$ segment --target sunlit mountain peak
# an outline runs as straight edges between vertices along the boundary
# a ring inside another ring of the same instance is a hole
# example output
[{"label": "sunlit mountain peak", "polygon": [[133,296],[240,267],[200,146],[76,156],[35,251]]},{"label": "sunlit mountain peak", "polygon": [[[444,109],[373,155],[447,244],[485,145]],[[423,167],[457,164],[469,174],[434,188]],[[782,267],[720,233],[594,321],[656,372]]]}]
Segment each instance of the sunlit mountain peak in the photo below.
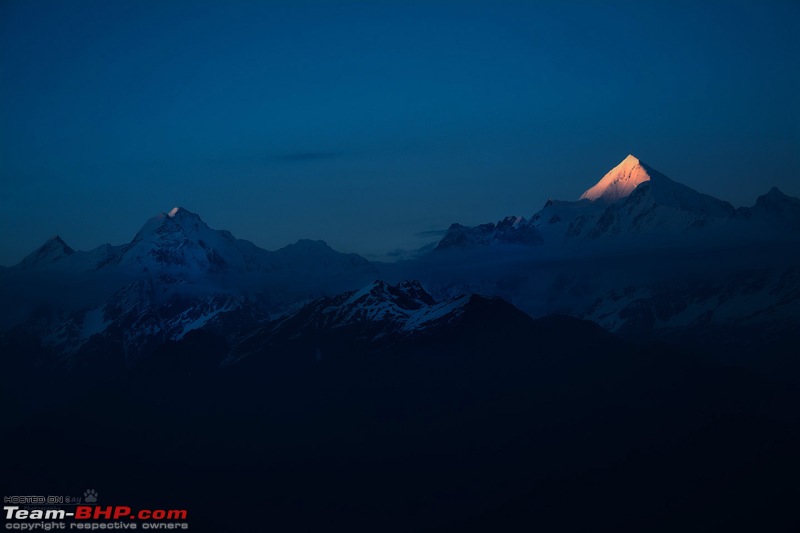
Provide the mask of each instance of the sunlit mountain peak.
[{"label": "sunlit mountain peak", "polygon": [[611,170],[595,185],[583,193],[580,198],[592,201],[601,201],[610,203],[628,196],[641,183],[651,180],[651,169],[633,155],[628,155],[624,160]]}]

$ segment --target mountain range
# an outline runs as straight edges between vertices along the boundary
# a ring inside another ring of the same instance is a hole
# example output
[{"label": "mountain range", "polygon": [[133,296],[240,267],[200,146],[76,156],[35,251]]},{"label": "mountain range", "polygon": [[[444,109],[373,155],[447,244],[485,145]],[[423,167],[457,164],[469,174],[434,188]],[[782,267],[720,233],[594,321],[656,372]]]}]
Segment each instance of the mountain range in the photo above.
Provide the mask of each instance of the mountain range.
[{"label": "mountain range", "polygon": [[[319,297],[343,300],[379,290],[371,281],[381,278],[398,287],[390,290],[424,294],[450,308],[474,294],[502,298],[533,316],[560,313],[594,321],[606,329],[629,338],[701,342],[718,351],[744,352],[768,345],[778,350],[796,337],[800,303],[800,201],[773,188],[748,208],[738,208],[674,181],[630,154],[575,201],[550,200],[531,217],[513,216],[471,228],[454,223],[433,250],[416,259],[392,264],[371,263],[358,255],[338,253],[321,241],[302,240],[276,251],[264,250],[223,230],[210,229],[199,216],[179,206],[148,220],[127,245],[104,245],[87,252],[73,250],[59,236],[50,239],[16,265],[0,271],[0,287],[5,303],[0,319],[6,338],[24,338],[67,363],[75,354],[107,353],[110,345],[117,364],[124,366],[169,341],[179,340],[192,330],[205,329],[233,338],[246,328],[280,319],[293,312],[312,313],[302,305],[320,305]],[[426,313],[441,312],[417,301],[415,314],[396,298],[391,305],[373,308],[370,298],[358,298],[348,315],[364,321],[373,314],[417,317],[399,328],[408,331],[424,326]]]},{"label": "mountain range", "polygon": [[575,201],[548,200],[542,209],[528,218],[510,215],[498,223],[467,227],[454,224],[432,252],[419,259],[381,269],[389,280],[418,279],[438,298],[451,297],[463,292],[478,292],[502,297],[533,316],[561,313],[591,320],[611,331],[632,339],[656,339],[702,346],[725,357],[748,357],[766,350],[788,354],[797,338],[800,309],[800,201],[772,188],[751,206],[738,208],[674,181],[630,154]]},{"label": "mountain range", "polygon": [[206,225],[198,215],[179,207],[149,219],[127,244],[77,251],[55,236],[16,265],[0,269],[0,400],[6,408],[0,446],[12,460],[0,465],[0,477],[21,494],[76,494],[94,486],[106,502],[154,509],[168,493],[189,510],[191,528],[208,531],[531,531],[788,531],[797,529],[800,364],[795,354],[800,335],[800,201],[773,189],[747,208],[738,208],[674,181],[630,155],[574,201],[549,200],[532,217],[511,216],[475,227],[453,224],[437,245],[411,260],[380,264],[334,250],[322,241],[303,240],[272,252]]},{"label": "mountain range", "polygon": [[775,187],[758,199],[753,207],[734,208],[731,204],[694,190],[667,177],[632,155],[628,156],[579,197],[578,201],[547,200],[543,208],[528,218],[520,216],[508,216],[496,224],[488,223],[470,229],[455,223],[437,246],[439,250],[454,247],[466,247],[491,243],[552,244],[575,240],[589,240],[645,236],[649,238],[693,238],[698,231],[716,232],[714,238],[725,238],[739,232],[768,232],[781,235],[799,230],[800,200],[787,196]]}]

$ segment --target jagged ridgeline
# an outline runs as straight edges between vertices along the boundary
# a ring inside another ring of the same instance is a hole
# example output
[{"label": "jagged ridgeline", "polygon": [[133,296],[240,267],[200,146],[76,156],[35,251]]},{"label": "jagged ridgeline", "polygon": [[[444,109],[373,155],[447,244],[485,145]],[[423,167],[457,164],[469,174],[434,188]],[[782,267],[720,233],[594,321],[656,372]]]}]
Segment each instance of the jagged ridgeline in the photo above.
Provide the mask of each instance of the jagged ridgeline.
[{"label": "jagged ridgeline", "polygon": [[502,298],[535,318],[555,312],[589,320],[626,337],[703,345],[708,350],[736,358],[761,349],[779,353],[796,340],[800,313],[800,201],[773,188],[750,207],[736,207],[677,183],[630,154],[575,201],[548,200],[532,217],[512,216],[472,228],[454,224],[434,249],[412,260],[393,264],[373,263],[355,254],[338,253],[321,241],[302,240],[273,252],[224,231],[209,228],[198,215],[179,207],[148,220],[127,245],[104,245],[88,252],[74,250],[56,236],[17,264],[0,272],[3,305],[0,323],[7,345],[20,345],[67,366],[88,354],[124,366],[168,341],[180,341],[189,331],[204,330],[229,338],[294,312],[313,300],[365,289],[372,280],[382,279],[394,284],[415,279],[435,300],[444,302],[474,294]]},{"label": "jagged ridgeline", "polygon": [[455,224],[439,242],[412,260],[379,264],[307,239],[271,252],[206,225],[198,215],[179,207],[148,220],[129,243],[77,252],[56,236],[14,266],[0,270],[0,393],[9,413],[0,432],[0,447],[10,457],[0,475],[22,493],[75,493],[94,486],[103,498],[113,487],[122,503],[146,507],[171,494],[189,509],[191,528],[203,531],[595,531],[785,531],[797,524],[800,433],[797,347],[800,343],[800,202],[773,188],[749,207],[737,208],[672,180],[630,155],[575,201],[550,200],[531,217],[511,216],[472,228]]}]

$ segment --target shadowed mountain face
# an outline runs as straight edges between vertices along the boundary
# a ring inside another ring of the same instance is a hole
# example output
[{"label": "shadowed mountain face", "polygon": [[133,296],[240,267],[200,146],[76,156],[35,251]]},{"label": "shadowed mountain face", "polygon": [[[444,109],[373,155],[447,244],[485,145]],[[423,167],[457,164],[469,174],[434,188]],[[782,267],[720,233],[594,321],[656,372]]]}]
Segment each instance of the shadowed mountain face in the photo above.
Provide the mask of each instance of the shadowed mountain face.
[{"label": "shadowed mountain face", "polygon": [[[271,321],[226,337],[205,326],[164,344],[122,371],[89,377],[90,360],[67,369],[14,369],[17,388],[35,387],[45,409],[4,426],[1,446],[18,460],[4,465],[2,475],[26,492],[43,485],[69,493],[76,487],[95,486],[105,498],[147,508],[169,496],[188,508],[191,527],[202,530],[257,530],[265,523],[279,531],[337,530],[374,531],[486,530],[494,525],[502,529],[672,531],[710,522],[734,530],[766,524],[779,528],[793,523],[800,438],[797,391],[749,372],[721,365],[702,356],[661,346],[630,344],[585,321],[559,315],[536,320],[500,299],[469,295],[439,303],[416,282],[391,285],[378,281],[357,290],[315,300]],[[42,460],[55,447],[62,456],[91,458],[79,462]],[[109,464],[125,464],[125,483]],[[234,516],[218,512],[220,507],[241,509]],[[591,513],[568,512],[576,506]]]}]

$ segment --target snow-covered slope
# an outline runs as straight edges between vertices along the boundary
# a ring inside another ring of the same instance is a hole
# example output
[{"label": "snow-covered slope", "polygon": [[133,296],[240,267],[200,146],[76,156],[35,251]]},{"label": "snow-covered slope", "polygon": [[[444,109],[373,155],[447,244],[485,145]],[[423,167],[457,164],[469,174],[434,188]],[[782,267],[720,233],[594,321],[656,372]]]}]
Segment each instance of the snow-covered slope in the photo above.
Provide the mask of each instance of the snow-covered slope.
[{"label": "snow-covered slope", "polygon": [[211,229],[195,214],[183,208],[176,207],[167,214],[161,214],[149,220],[128,245],[124,247],[114,260],[114,264],[152,271],[174,270],[204,274],[230,274],[256,272],[327,270],[336,273],[361,269],[365,271],[373,270],[368,261],[355,254],[343,254],[335,251],[322,241],[302,240],[273,252],[263,250],[249,241],[235,238],[229,231]]},{"label": "snow-covered slope", "polygon": [[574,234],[576,228],[581,228],[597,219],[606,205],[600,202],[594,203],[587,199],[576,201],[567,201],[548,199],[543,208],[532,216],[530,220],[530,225],[536,228],[543,236],[545,244],[561,243],[565,238]]},{"label": "snow-covered slope", "polygon": [[223,333],[238,329],[255,320],[264,320],[294,303],[356,287],[375,277],[376,269],[359,255],[336,252],[322,241],[302,240],[276,251],[263,250],[249,241],[237,239],[227,231],[214,230],[206,225],[199,216],[183,208],[177,208],[149,219],[127,246],[104,245],[88,252],[75,252],[58,237],[51,239],[19,264],[0,273],[0,297],[15,305],[3,306],[1,328],[7,332],[10,328],[42,341],[56,356],[79,355],[100,343],[106,351],[123,353],[126,358],[136,359],[164,341],[179,339],[189,331],[216,324]]},{"label": "snow-covered slope", "polygon": [[293,324],[292,328],[296,330],[298,321],[304,323],[300,329],[311,328],[315,330],[345,328],[356,326],[362,328],[375,338],[391,334],[419,332],[434,323],[459,316],[470,296],[458,296],[443,302],[436,302],[417,281],[402,281],[394,286],[378,280],[360,290],[347,292],[333,297],[325,297],[310,303],[297,312],[284,318],[274,327],[280,329],[289,323]]},{"label": "snow-covered slope", "polygon": [[471,248],[477,246],[507,244],[530,245],[541,244],[542,238],[536,228],[529,224],[525,218],[520,216],[508,216],[496,223],[483,224],[475,227],[466,227],[456,223],[451,225],[446,233],[434,250],[443,250],[453,248]]},{"label": "snow-covered slope", "polygon": [[481,307],[481,313],[492,313],[490,307],[497,309],[493,318],[501,319],[507,308],[514,309],[514,313],[522,313],[498,298],[485,298],[474,294],[457,296],[438,303],[417,281],[403,281],[393,285],[377,280],[361,289],[315,300],[251,331],[236,340],[236,348],[225,364],[232,364],[254,353],[268,353],[293,342],[315,343],[319,339],[337,337],[344,343],[355,342],[376,343],[423,337],[441,332],[462,322],[476,308]]},{"label": "snow-covered slope", "polygon": [[[349,330],[367,339],[420,334],[434,324],[458,319],[474,298],[460,295],[478,293],[498,296],[534,316],[557,312],[592,319],[615,331],[690,328],[702,323],[716,328],[743,326],[786,331],[797,325],[795,285],[800,265],[800,201],[773,189],[751,207],[739,209],[674,181],[630,155],[575,201],[549,200],[532,218],[512,217],[471,228],[454,224],[434,251],[411,261],[376,267],[358,255],[338,253],[321,241],[303,240],[272,252],[206,225],[199,216],[180,207],[154,217],[124,246],[105,245],[88,252],[75,252],[59,238],[51,239],[19,264],[0,271],[0,295],[6,303],[0,325],[4,331],[15,325],[29,337],[37,338],[61,356],[112,347],[132,359],[162,342],[180,339],[192,330],[213,328],[222,336],[238,334],[244,324],[254,326],[270,317],[283,317],[262,327],[261,334],[271,342],[283,335],[314,335],[317,330]],[[737,293],[738,288],[756,285],[764,290]],[[664,301],[682,311],[663,314]],[[379,277],[398,284],[364,284]],[[637,312],[650,306],[652,311],[639,321]]]},{"label": "snow-covered slope", "polygon": [[611,204],[630,197],[638,187],[644,187],[654,204],[712,217],[729,217],[733,215],[734,209],[730,204],[694,190],[667,177],[632,155],[628,155],[622,162],[609,172],[596,184],[582,194],[580,198],[605,204]]},{"label": "snow-covered slope", "polygon": [[164,273],[190,278],[227,274],[266,273],[280,271],[302,272],[323,270],[330,275],[338,275],[353,271],[376,272],[368,261],[356,254],[343,254],[332,249],[323,241],[302,240],[275,251],[264,250],[249,241],[235,238],[229,231],[211,229],[197,214],[176,206],[168,213],[162,213],[149,219],[128,244],[120,246],[104,245],[87,252],[75,251],[58,237],[50,239],[10,270],[69,270],[76,271],[116,269],[135,274]]},{"label": "snow-covered slope", "polygon": [[674,342],[688,338],[693,345],[707,344],[731,354],[746,350],[784,349],[790,339],[794,342],[800,339],[797,319],[800,315],[800,264],[772,268],[744,269],[722,272],[714,276],[698,275],[667,283],[655,280],[651,283],[622,286],[600,295],[582,316],[599,324],[606,329],[632,338],[648,338],[659,337]]},{"label": "snow-covered slope", "polygon": [[484,246],[497,243],[560,244],[564,242],[641,235],[667,235],[709,227],[716,227],[731,220],[744,220],[730,204],[694,190],[667,177],[630,154],[575,201],[548,200],[542,209],[527,220],[523,217],[509,217],[497,224],[485,224],[470,228],[453,224],[436,249]]},{"label": "snow-covered slope", "polygon": [[672,235],[682,232],[700,229],[731,219],[736,212],[731,205],[695,191],[670,180],[661,182],[651,181],[640,184],[630,195],[611,204],[598,216],[573,221],[567,231],[568,237],[587,237],[593,239],[610,236],[651,234]]},{"label": "snow-covered slope", "polygon": [[235,239],[229,232],[213,230],[202,221],[199,216],[183,208],[176,207],[167,214],[161,214],[149,219],[133,239],[117,256],[112,263],[146,270],[177,269],[207,273],[243,272],[258,269],[259,259],[266,254],[252,243]]},{"label": "snow-covered slope", "polygon": [[653,235],[670,235],[703,228],[735,218],[736,211],[730,204],[694,190],[669,178],[630,154],[592,187],[582,194],[579,202],[548,202],[542,210],[532,217],[533,223],[553,239],[594,239],[618,236]]},{"label": "snow-covered slope", "polygon": [[720,337],[736,338],[739,345],[757,346],[758,342],[784,338],[793,330],[800,330],[797,286],[800,259],[800,201],[774,189],[759,198],[753,207],[738,208],[674,181],[633,156],[628,156],[575,201],[548,200],[541,210],[516,227],[533,227],[544,241],[539,247],[492,247],[493,230],[491,224],[449,232],[439,247],[460,239],[469,243],[470,247],[447,246],[459,251],[449,254],[432,254],[389,270],[388,280],[418,278],[439,299],[470,292],[497,295],[533,315],[563,313],[596,321],[612,331],[645,338],[667,333],[677,339],[676,331],[714,331]]},{"label": "snow-covered slope", "polygon": [[596,184],[581,195],[580,200],[587,199],[594,202],[612,203],[622,198],[629,196],[637,186],[652,179],[651,175],[662,176],[645,165],[637,158],[629,154],[623,161],[611,170]]},{"label": "snow-covered slope", "polygon": [[203,328],[223,335],[268,319],[267,315],[258,303],[246,297],[221,293],[210,293],[189,298],[176,291],[164,291],[162,287],[150,280],[142,280],[124,288],[106,303],[96,308],[74,314],[44,339],[60,356],[84,357],[95,350],[95,346],[100,346],[110,355],[121,354],[126,364],[145,355],[165,342],[179,340],[190,331]]}]

